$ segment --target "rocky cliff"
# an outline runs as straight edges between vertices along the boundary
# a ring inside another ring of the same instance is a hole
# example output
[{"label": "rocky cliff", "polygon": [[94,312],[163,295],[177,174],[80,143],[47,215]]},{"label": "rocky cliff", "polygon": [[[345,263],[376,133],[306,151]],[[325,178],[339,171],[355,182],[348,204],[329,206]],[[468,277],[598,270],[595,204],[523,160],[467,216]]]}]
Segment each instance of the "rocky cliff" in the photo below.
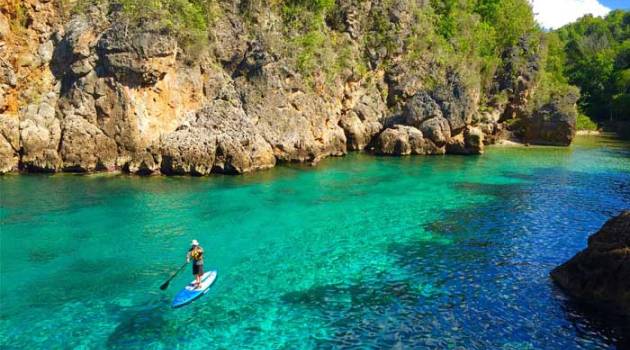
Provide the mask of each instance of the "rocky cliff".
[{"label": "rocky cliff", "polygon": [[551,276],[555,282],[573,296],[587,302],[601,305],[615,313],[630,315],[630,211],[626,211],[610,220],[596,233],[588,238],[588,247],[568,261],[551,272]]},{"label": "rocky cliff", "polygon": [[[532,142],[569,145],[574,134],[574,105],[569,104],[569,112],[552,103],[539,110],[528,109],[528,100],[535,89],[541,61],[538,48],[525,38],[504,53],[488,84],[477,81],[472,62],[445,63],[435,55],[414,56],[418,45],[428,45],[423,52],[432,52],[430,33],[422,33],[422,14],[429,10],[427,2],[339,0],[325,16],[319,31],[299,35],[287,26],[287,11],[249,1],[213,1],[211,24],[203,46],[196,47],[161,22],[144,19],[131,21],[117,1],[90,1],[78,11],[62,0],[4,1],[0,10],[0,171],[64,172],[124,171],[140,174],[179,174],[240,173],[269,168],[281,162],[315,162],[327,156],[342,156],[349,151],[364,150],[383,155],[481,154],[485,145],[503,137],[520,136]],[[509,130],[515,119],[531,120],[524,136]],[[310,40],[320,32],[330,36],[312,45]],[[317,45],[331,49],[329,62]],[[296,42],[303,48],[299,56],[291,52]],[[390,28],[384,37],[381,27]]]}]

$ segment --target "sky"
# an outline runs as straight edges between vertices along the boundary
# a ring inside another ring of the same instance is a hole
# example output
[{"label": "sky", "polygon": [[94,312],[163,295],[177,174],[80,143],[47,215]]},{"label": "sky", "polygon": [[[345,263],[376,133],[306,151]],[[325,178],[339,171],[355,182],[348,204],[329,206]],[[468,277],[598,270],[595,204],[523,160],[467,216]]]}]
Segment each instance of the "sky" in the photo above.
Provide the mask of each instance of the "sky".
[{"label": "sky", "polygon": [[582,16],[590,13],[596,16],[604,16],[613,9],[626,9],[630,10],[630,0],[532,0],[534,11],[537,20],[544,28],[553,29],[557,28],[574,21]]}]

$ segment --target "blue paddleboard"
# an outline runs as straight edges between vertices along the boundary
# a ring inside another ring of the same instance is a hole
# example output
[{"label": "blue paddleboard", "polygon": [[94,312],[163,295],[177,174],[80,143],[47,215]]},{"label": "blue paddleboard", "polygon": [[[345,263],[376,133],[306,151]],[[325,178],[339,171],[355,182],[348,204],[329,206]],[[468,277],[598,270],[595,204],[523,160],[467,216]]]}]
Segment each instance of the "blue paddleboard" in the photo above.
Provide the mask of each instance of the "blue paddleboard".
[{"label": "blue paddleboard", "polygon": [[177,308],[188,304],[200,297],[208,292],[210,287],[214,282],[218,272],[213,270],[205,273],[202,275],[200,287],[196,288],[194,286],[194,281],[178,292],[174,299],[172,303],[172,308]]}]

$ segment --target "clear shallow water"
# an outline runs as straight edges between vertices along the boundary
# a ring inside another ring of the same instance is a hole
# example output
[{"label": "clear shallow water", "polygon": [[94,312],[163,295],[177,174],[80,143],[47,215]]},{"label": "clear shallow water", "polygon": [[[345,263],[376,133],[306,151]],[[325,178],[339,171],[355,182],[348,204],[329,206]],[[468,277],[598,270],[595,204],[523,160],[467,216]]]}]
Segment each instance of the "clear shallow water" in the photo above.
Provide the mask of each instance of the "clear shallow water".
[{"label": "clear shallow water", "polygon": [[[627,144],[600,138],[581,138],[572,148],[492,148],[482,157],[432,157],[380,158],[357,154],[324,161],[317,167],[283,167],[251,175],[235,177],[185,178],[109,176],[0,176],[0,346],[5,349],[40,348],[136,348],[149,349],[236,348],[367,348],[398,347],[512,349],[620,348],[629,342],[630,320],[607,318],[588,307],[571,302],[549,281],[548,272],[586,246],[586,237],[623,208],[630,208],[630,149]],[[199,239],[207,251],[206,266],[220,269],[218,280],[208,295],[184,309],[170,310],[170,301],[180,287],[191,279],[189,270],[177,277],[166,292],[159,291],[160,284],[182,263],[190,239]]]}]

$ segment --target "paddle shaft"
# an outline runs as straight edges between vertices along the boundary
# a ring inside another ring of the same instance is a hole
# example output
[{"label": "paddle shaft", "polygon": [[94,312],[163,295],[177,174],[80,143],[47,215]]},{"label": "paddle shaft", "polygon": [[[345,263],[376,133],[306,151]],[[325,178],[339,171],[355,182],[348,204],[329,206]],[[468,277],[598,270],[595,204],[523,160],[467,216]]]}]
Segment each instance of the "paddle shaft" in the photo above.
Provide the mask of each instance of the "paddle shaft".
[{"label": "paddle shaft", "polygon": [[170,278],[161,285],[160,289],[164,290],[165,289],[167,288],[171,280],[175,277],[185,268],[188,263],[187,261],[186,263],[181,266]]}]

